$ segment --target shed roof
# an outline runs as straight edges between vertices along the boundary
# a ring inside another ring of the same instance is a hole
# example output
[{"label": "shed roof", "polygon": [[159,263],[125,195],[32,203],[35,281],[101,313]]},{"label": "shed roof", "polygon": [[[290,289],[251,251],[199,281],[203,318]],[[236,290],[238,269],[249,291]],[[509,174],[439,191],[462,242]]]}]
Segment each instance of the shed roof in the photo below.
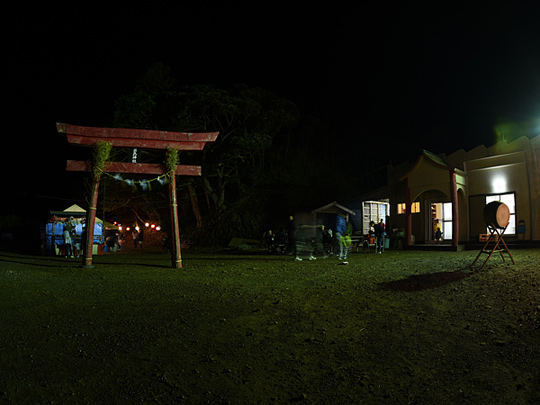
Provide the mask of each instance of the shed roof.
[{"label": "shed roof", "polygon": [[340,204],[335,201],[332,202],[326,205],[316,209],[312,211],[312,214],[325,213],[337,214],[341,214],[356,215],[356,213],[348,208]]}]

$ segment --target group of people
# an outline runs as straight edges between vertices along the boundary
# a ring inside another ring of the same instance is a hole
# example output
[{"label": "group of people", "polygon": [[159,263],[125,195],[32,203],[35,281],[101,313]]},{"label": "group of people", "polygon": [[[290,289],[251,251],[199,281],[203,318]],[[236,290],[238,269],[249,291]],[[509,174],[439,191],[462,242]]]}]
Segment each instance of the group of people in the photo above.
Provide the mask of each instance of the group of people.
[{"label": "group of people", "polygon": [[316,226],[302,225],[297,229],[295,225],[294,219],[291,219],[292,223],[287,231],[280,227],[278,233],[268,229],[263,235],[263,244],[269,253],[288,254],[294,254],[297,260],[302,260],[300,256],[305,255],[309,256],[310,260],[316,259],[316,255],[322,255],[326,257],[332,234],[332,230],[326,230],[324,226]]},{"label": "group of people", "polygon": [[384,244],[384,240],[386,236],[385,224],[384,223],[382,219],[381,220],[378,224],[373,221],[370,222],[370,227],[374,230],[369,232],[374,235],[376,239],[376,243],[377,251],[381,255],[383,250]]},{"label": "group of people", "polygon": [[[72,258],[79,258],[83,252],[83,240],[85,237],[85,229],[83,226],[83,232],[80,236],[76,232],[77,221],[72,217],[69,218],[65,220],[63,226],[63,231],[62,235],[64,240],[63,251],[65,257]],[[104,251],[110,253],[123,250],[123,238],[121,233],[117,232],[111,232],[106,236],[104,246]]]},{"label": "group of people", "polygon": [[[310,260],[314,260],[318,257],[322,257],[326,258],[329,254],[335,256],[345,264],[352,250],[352,240],[353,228],[352,224],[348,221],[346,216],[340,215],[336,215],[335,222],[333,228],[327,228],[323,225],[297,225],[294,216],[289,216],[289,225],[287,233],[282,227],[276,234],[271,230],[266,231],[263,236],[263,242],[269,253],[287,253],[295,256],[295,260],[300,261],[307,257]],[[386,235],[384,223],[382,219],[379,223],[370,222],[370,235],[374,236],[376,240],[377,253],[381,254],[383,250]]]},{"label": "group of people", "polygon": [[[124,246],[124,240],[123,235],[119,232],[112,232],[106,237],[105,242],[106,252],[112,253],[113,252],[122,251]],[[132,232],[132,237],[135,250],[136,248],[142,249],[143,245],[144,237],[144,233],[142,229],[139,232],[136,228]]]},{"label": "group of people", "polygon": [[[62,236],[64,241],[62,252],[64,256],[69,258],[80,257],[83,252],[83,240],[85,236],[85,232],[84,223],[83,224],[83,232],[80,236],[76,231],[77,221],[72,217],[64,220]],[[124,239],[122,234],[119,231],[110,232],[105,238],[104,243],[104,251],[110,253],[122,251],[124,246]],[[134,244],[134,248],[142,248],[144,237],[143,231],[133,230],[132,235]],[[83,217],[83,219],[79,221],[85,222]]]},{"label": "group of people", "polygon": [[124,240],[122,234],[118,232],[112,232],[108,234],[108,235],[105,239],[105,252],[112,253],[123,250]]},{"label": "group of people", "polygon": [[289,237],[288,233],[284,231],[283,227],[280,227],[278,232],[276,233],[271,229],[266,231],[263,235],[263,246],[267,249],[269,253],[287,253],[289,249]]}]

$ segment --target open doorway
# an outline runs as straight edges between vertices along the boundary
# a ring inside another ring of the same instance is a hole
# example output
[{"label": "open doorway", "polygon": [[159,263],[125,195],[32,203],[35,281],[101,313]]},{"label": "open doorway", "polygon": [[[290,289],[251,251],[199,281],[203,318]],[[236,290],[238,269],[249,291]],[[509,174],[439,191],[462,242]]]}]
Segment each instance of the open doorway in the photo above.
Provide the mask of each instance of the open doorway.
[{"label": "open doorway", "polygon": [[430,240],[435,242],[439,241],[448,240],[452,240],[452,202],[439,202],[435,203],[431,202],[431,233]]}]

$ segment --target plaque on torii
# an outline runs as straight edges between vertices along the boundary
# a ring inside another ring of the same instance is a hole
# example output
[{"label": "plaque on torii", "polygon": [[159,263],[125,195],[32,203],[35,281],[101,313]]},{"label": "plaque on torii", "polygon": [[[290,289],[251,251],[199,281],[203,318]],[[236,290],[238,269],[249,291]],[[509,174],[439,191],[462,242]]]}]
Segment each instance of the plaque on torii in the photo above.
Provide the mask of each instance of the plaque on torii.
[{"label": "plaque on torii", "polygon": [[[66,134],[68,142],[73,145],[88,146],[96,146],[100,142],[110,143],[112,147],[165,150],[171,148],[179,150],[202,150],[207,142],[212,142],[216,140],[220,132],[202,133],[191,133],[160,131],[139,129],[105,128],[77,126],[61,123],[57,123],[57,132]],[[176,170],[169,174],[169,190],[171,217],[172,239],[171,259],[173,268],[181,268],[182,266],[176,191],[176,175],[201,176],[201,166],[183,165],[176,165]],[[86,222],[86,233],[84,263],[84,267],[93,267],[92,260],[93,237],[96,214],[100,176],[93,176],[90,202]],[[118,162],[106,162],[103,172],[120,173],[155,174],[164,175],[168,173],[167,167],[163,164],[134,163]],[[92,162],[67,160],[67,171],[92,171]]]}]

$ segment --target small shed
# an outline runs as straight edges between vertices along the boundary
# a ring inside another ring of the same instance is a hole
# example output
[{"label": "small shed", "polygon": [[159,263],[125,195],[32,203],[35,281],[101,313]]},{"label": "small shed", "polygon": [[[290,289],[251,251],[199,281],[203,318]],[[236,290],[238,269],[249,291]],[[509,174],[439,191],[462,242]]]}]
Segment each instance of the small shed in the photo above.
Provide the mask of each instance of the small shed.
[{"label": "small shed", "polygon": [[370,222],[378,223],[382,220],[388,227],[387,218],[390,213],[390,206],[388,200],[383,200],[381,201],[362,201],[361,206],[362,206],[361,211],[356,211],[360,213],[360,215],[357,219],[354,224],[355,228],[363,235],[367,235],[371,229]]},{"label": "small shed", "polygon": [[334,229],[335,227],[335,219],[336,215],[341,215],[347,217],[357,215],[354,211],[342,205],[335,201],[311,211],[313,218],[313,223],[316,225],[324,225],[325,228]]}]

